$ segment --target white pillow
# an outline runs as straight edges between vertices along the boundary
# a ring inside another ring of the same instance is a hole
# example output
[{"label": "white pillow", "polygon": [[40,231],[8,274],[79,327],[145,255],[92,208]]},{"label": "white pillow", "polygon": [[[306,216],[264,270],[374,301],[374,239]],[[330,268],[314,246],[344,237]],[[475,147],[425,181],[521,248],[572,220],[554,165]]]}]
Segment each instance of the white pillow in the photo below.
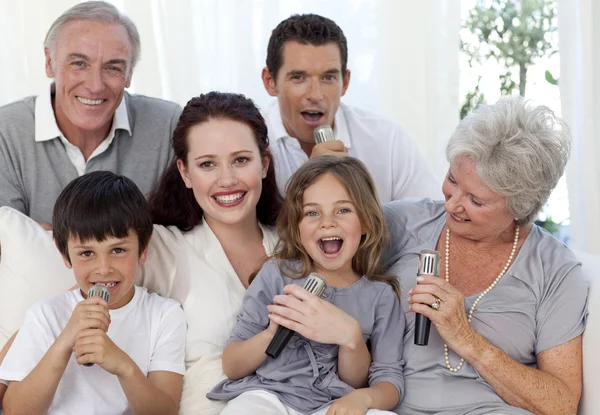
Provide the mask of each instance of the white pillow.
[{"label": "white pillow", "polygon": [[0,207],[0,244],[1,248],[0,267],[0,348],[4,345],[10,336],[21,326],[26,310],[35,303],[43,298],[63,292],[76,284],[72,271],[65,266],[52,238],[52,233],[43,229],[40,225],[20,212],[9,207]]}]

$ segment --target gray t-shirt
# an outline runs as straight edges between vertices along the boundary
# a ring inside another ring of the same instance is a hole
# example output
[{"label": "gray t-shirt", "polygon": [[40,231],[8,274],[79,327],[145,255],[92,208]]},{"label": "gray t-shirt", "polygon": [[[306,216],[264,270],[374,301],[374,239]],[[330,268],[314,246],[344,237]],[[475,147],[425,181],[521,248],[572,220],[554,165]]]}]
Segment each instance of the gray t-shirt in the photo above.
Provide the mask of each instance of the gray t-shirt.
[{"label": "gray t-shirt", "polygon": [[[513,263],[494,289],[483,298],[473,312],[472,327],[515,360],[530,367],[536,368],[536,354],[564,343],[578,336],[584,331],[587,313],[588,286],[581,274],[581,266],[571,251],[541,228],[534,225]],[[501,399],[490,385],[466,362],[460,371],[452,374],[446,367],[444,356],[444,343],[432,324],[428,346],[414,346],[415,313],[408,310],[408,291],[415,285],[418,255],[422,249],[434,249],[447,219],[443,202],[426,200],[391,202],[383,207],[391,237],[391,243],[384,255],[387,263],[391,265],[390,273],[397,275],[401,283],[401,302],[404,308],[407,323],[404,338],[404,358],[405,394],[399,410],[405,415],[418,414],[469,415],[495,413],[521,415],[530,412],[509,405]],[[469,309],[479,293],[465,298],[465,314]],[[460,357],[450,350],[450,361],[453,366],[459,365]]]},{"label": "gray t-shirt", "polygon": [[[206,395],[211,399],[226,400],[234,398],[244,392],[252,390],[266,390],[277,395],[284,404],[304,413],[312,413],[354,390],[339,378],[337,368],[338,346],[313,342],[295,333],[277,359],[267,358],[253,374],[239,380],[224,380]],[[369,382],[370,386],[386,381],[394,385],[403,396],[402,355],[402,334],[404,330],[404,316],[398,299],[390,285],[382,282],[371,281],[364,277],[347,288],[328,287],[322,297],[355,318],[361,326],[363,337],[370,349],[372,361],[369,371]],[[269,323],[267,305],[272,304],[273,296],[283,293],[283,286],[290,284],[303,285],[307,278],[293,279],[283,276],[275,260],[270,260],[263,267],[247,290],[230,342],[249,339],[265,329]]]},{"label": "gray t-shirt", "polygon": [[[78,176],[78,172],[68,156],[63,142],[57,137],[48,141],[35,142],[35,105],[36,97],[28,97],[0,108],[0,206],[9,206],[22,212],[36,221],[51,223],[54,204],[59,194],[67,184]],[[144,194],[148,195],[173,156],[170,144],[172,132],[177,124],[181,109],[178,104],[140,95],[133,95],[126,92],[125,97],[132,136],[125,130],[116,129],[114,139],[106,151],[88,161],[85,172],[108,170],[128,177],[133,180]]]}]

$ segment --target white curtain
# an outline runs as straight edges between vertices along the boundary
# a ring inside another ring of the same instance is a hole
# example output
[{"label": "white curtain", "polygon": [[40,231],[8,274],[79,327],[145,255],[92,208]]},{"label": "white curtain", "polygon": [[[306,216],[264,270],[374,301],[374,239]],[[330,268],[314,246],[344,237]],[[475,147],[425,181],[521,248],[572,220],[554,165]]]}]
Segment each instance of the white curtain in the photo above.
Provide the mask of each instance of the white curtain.
[{"label": "white curtain", "polygon": [[[351,84],[343,102],[381,112],[401,122],[417,142],[441,182],[446,166],[442,151],[458,120],[458,32],[460,24],[460,0],[430,0],[422,2],[405,0],[111,0],[114,4],[131,17],[138,27],[142,40],[142,58],[134,73],[132,91],[175,101],[183,105],[194,95],[212,90],[244,93],[263,107],[273,100],[264,90],[260,77],[265,61],[267,44],[271,31],[280,21],[294,13],[316,13],[332,18],[345,32],[349,46],[349,67],[352,71]],[[78,0],[0,0],[0,105],[16,100],[24,96],[38,94],[49,82],[44,73],[43,38],[52,21]]]},{"label": "white curtain", "polygon": [[567,169],[567,177],[571,222],[572,246],[580,250],[595,254],[600,254],[600,25],[600,3],[596,0],[559,0],[558,5],[561,72],[559,81],[561,96],[562,114],[569,125],[573,135],[572,153]]}]

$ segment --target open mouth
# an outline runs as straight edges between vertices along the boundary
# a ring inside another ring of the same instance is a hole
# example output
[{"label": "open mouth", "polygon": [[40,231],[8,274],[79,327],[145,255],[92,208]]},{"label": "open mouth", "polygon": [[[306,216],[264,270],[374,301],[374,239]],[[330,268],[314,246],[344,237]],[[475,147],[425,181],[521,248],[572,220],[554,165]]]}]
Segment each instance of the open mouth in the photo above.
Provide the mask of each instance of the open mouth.
[{"label": "open mouth", "polygon": [[470,222],[470,220],[468,219],[464,219],[456,216],[452,214],[449,215],[455,220],[455,221],[463,223]]},{"label": "open mouth", "polygon": [[308,122],[310,123],[314,123],[318,122],[323,118],[324,114],[323,112],[317,111],[302,111],[301,114],[304,119]]},{"label": "open mouth", "polygon": [[334,235],[333,237],[327,237],[323,238],[318,241],[318,245],[322,252],[328,255],[334,255],[338,253],[341,249],[343,245],[343,239]]},{"label": "open mouth", "polygon": [[225,206],[233,206],[241,203],[247,192],[240,192],[236,193],[222,195],[212,195],[213,199],[220,205]]},{"label": "open mouth", "polygon": [[95,100],[84,98],[79,96],[75,97],[82,103],[86,105],[95,106],[102,104],[105,100],[103,99],[99,99]]},{"label": "open mouth", "polygon": [[117,286],[118,286],[119,282],[94,282],[91,284],[96,285],[101,285],[106,287],[110,290],[111,290]]}]

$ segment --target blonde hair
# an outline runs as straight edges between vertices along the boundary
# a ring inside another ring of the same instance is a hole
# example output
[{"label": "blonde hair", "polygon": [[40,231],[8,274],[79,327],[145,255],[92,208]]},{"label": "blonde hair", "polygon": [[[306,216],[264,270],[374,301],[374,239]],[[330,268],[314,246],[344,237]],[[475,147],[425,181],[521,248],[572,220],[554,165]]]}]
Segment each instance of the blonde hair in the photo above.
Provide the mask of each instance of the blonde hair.
[{"label": "blonde hair", "polygon": [[280,240],[276,247],[274,257],[279,260],[298,261],[299,266],[295,269],[285,266],[281,271],[290,278],[304,278],[311,272],[313,261],[301,242],[299,225],[303,217],[303,197],[305,190],[325,174],[330,173],[338,180],[348,193],[356,209],[364,234],[361,239],[359,246],[352,260],[352,267],[355,272],[372,280],[389,283],[399,297],[399,284],[395,277],[384,275],[381,257],[383,246],[388,238],[386,224],[373,180],[364,164],[357,159],[349,157],[323,156],[311,159],[298,169],[291,178],[286,189],[286,196],[276,224]]}]

